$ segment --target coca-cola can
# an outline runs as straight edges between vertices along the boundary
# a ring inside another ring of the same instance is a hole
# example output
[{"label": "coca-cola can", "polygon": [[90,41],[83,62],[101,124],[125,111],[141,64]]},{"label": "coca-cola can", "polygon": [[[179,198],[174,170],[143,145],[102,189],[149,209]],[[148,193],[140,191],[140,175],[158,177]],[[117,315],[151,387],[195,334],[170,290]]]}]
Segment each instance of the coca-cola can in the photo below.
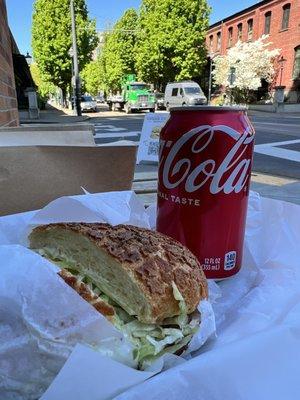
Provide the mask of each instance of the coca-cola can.
[{"label": "coca-cola can", "polygon": [[245,109],[233,107],[205,107],[183,107],[171,109],[170,117],[160,134],[157,225],[157,230],[172,237],[188,247],[198,258],[207,278],[224,279],[236,274],[241,269],[247,207],[249,191],[255,131],[247,116]]}]

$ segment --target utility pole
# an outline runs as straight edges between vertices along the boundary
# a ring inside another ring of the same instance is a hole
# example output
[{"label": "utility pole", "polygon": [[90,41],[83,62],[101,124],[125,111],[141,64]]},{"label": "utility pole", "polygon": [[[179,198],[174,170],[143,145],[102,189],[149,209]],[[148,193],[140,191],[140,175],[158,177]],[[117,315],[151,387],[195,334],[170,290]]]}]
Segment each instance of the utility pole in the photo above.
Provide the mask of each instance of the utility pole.
[{"label": "utility pole", "polygon": [[74,114],[81,117],[81,113],[80,98],[81,100],[80,85],[81,87],[80,80],[78,62],[77,44],[76,37],[76,27],[74,7],[74,1],[70,0],[70,6],[72,26],[72,41],[73,69],[74,75],[72,81],[72,82],[74,97]]}]

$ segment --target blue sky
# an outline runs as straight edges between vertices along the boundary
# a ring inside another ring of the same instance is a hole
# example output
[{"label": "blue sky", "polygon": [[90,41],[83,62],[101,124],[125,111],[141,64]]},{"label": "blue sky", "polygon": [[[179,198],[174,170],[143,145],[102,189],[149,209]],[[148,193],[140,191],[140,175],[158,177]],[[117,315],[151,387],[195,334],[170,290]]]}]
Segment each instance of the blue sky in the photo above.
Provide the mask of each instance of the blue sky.
[{"label": "blue sky", "polygon": [[[9,22],[10,26],[21,53],[26,54],[27,51],[31,52],[31,31],[31,20],[33,0],[6,0]],[[98,29],[103,29],[109,23],[115,22],[123,13],[128,8],[133,7],[138,8],[141,2],[140,0],[86,0],[89,12],[92,18],[96,18]],[[256,3],[258,1],[252,0],[239,0],[238,2],[226,0],[208,0],[212,10],[210,22],[213,23],[232,14]]]}]

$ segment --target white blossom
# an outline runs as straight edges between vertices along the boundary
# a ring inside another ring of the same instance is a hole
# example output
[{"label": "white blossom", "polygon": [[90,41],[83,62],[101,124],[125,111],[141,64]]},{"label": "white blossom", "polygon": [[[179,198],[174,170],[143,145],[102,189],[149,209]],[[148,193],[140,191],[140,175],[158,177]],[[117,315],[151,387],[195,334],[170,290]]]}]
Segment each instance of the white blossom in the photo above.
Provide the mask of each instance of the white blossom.
[{"label": "white blossom", "polygon": [[[280,54],[280,50],[278,49],[269,50],[268,48],[271,43],[264,43],[264,42],[268,35],[265,35],[255,41],[251,42],[237,42],[235,46],[229,49],[227,54],[223,56],[217,56],[213,61],[215,69],[214,68],[213,75],[215,84],[234,88],[256,90],[261,86],[261,79],[265,79],[267,82],[271,83],[276,72],[274,65],[275,58]],[[229,77],[231,68],[235,68],[235,82],[230,86]]]}]

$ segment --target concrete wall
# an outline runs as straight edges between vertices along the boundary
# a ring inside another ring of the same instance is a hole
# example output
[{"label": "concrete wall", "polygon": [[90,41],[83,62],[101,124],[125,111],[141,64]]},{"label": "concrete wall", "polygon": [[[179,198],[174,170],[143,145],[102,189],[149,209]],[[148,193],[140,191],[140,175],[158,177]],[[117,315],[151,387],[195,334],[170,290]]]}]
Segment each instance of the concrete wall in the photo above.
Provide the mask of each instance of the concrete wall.
[{"label": "concrete wall", "polygon": [[19,122],[15,86],[15,82],[13,68],[11,44],[11,37],[7,21],[7,17],[5,0],[0,0],[0,126],[16,126]]}]

